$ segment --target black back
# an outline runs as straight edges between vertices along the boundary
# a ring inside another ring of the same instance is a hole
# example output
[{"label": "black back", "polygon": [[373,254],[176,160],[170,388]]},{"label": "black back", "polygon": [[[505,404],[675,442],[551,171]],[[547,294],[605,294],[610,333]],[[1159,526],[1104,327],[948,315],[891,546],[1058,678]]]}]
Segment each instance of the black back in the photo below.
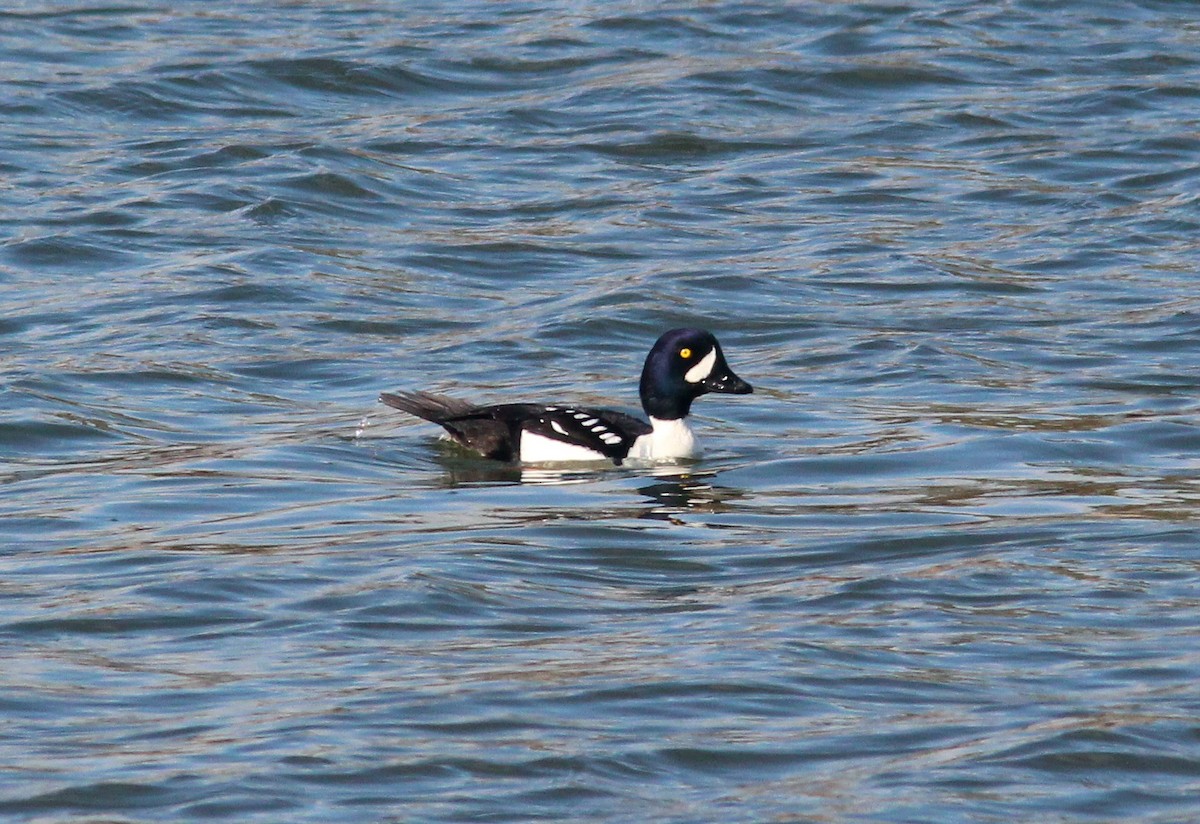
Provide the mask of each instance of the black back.
[{"label": "black back", "polygon": [[522,430],[591,449],[620,464],[638,437],[651,432],[653,427],[642,420],[617,411],[518,403],[480,406],[446,396],[423,392],[383,393],[379,398],[386,404],[442,426],[456,442],[489,458],[506,461],[513,461],[518,455]]}]

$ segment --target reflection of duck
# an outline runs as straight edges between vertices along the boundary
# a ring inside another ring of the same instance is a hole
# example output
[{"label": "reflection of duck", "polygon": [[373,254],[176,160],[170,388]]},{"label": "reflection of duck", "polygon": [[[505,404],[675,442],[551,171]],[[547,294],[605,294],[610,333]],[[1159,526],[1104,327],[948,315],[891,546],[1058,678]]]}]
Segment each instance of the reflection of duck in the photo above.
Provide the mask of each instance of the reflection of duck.
[{"label": "reflection of duck", "polygon": [[588,464],[528,465],[495,461],[483,461],[474,456],[464,453],[459,447],[448,440],[436,442],[433,459],[443,472],[442,483],[448,487],[467,485],[501,486],[519,484],[542,485],[552,486],[587,483],[611,475],[611,471],[605,469],[605,465],[597,463]]},{"label": "reflection of duck", "polygon": [[642,516],[648,518],[670,520],[672,516],[691,511],[696,511],[713,513],[729,510],[731,501],[745,497],[744,491],[711,483],[717,472],[661,475],[658,482],[639,487],[637,491],[655,504]]},{"label": "reflection of duck", "polygon": [[619,466],[624,459],[656,460],[692,457],[697,451],[695,438],[686,420],[693,400],[708,392],[748,394],[753,388],[731,371],[716,339],[710,332],[696,329],[675,329],[661,336],[647,355],[638,390],[650,424],[620,412],[563,405],[513,404],[477,406],[465,401],[425,392],[383,393],[380,398],[383,403],[444,427],[452,440],[489,458],[527,463],[545,463],[610,460]]}]

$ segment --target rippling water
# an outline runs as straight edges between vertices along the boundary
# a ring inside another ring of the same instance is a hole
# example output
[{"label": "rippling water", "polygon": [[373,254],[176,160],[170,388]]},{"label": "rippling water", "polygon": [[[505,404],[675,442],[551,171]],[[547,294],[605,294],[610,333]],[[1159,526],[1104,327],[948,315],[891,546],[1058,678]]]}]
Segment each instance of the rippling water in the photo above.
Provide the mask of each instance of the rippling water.
[{"label": "rippling water", "polygon": [[[1186,821],[1200,818],[1200,529],[1200,427],[1200,12],[1175,2],[506,3],[16,3],[0,14],[0,218],[1,514],[6,539],[0,559],[0,814],[8,821],[462,821]],[[636,376],[648,345],[666,327],[709,326],[756,395],[702,399],[703,461],[658,473],[628,468],[553,475],[494,465],[451,451],[425,426],[377,405],[379,390],[434,388],[481,400],[567,400],[636,409]]]}]

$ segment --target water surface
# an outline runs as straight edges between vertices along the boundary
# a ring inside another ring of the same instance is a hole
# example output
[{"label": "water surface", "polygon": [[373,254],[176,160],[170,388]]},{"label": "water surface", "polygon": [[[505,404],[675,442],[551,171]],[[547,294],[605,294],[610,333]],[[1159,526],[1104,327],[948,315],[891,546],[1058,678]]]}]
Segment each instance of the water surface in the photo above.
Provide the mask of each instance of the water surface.
[{"label": "water surface", "polygon": [[[0,814],[13,821],[1116,821],[1188,821],[1200,816],[1197,394],[1200,390],[1200,16],[1186,3],[506,3],[17,4],[0,13],[0,227],[0,510],[5,538],[0,556]],[[637,411],[636,372],[656,335],[681,324],[710,327],[757,394],[698,401],[704,460],[675,468],[523,472],[448,450],[432,429],[376,404],[380,390],[427,388],[484,400],[563,400]]]}]

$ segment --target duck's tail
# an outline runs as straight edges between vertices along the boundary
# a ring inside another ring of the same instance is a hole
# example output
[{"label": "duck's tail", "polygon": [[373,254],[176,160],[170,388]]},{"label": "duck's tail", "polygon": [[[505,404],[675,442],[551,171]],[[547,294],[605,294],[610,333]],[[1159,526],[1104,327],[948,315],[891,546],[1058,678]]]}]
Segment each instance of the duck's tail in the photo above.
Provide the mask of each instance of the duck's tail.
[{"label": "duck's tail", "polygon": [[387,405],[428,421],[441,424],[449,419],[466,414],[474,408],[473,404],[462,400],[427,392],[407,392],[382,393],[379,400]]},{"label": "duck's tail", "polygon": [[454,441],[487,457],[505,461],[514,460],[517,441],[507,423],[495,419],[487,409],[481,409],[466,401],[432,393],[416,391],[407,392],[384,393],[379,396],[382,403],[443,427]]}]

